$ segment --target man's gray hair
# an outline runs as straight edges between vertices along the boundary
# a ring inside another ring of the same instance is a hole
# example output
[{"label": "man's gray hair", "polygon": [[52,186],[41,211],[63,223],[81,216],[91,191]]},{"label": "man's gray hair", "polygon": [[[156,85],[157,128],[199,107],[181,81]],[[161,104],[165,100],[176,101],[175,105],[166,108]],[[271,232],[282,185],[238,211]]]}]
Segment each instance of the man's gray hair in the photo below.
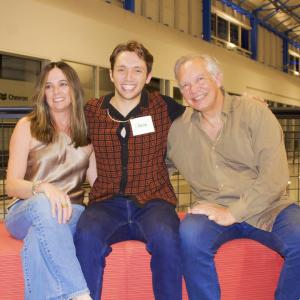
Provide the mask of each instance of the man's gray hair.
[{"label": "man's gray hair", "polygon": [[175,64],[174,71],[176,80],[178,81],[178,73],[181,66],[187,62],[190,61],[197,59],[203,60],[206,64],[206,68],[209,73],[215,78],[218,74],[222,74],[222,72],[219,63],[216,58],[206,54],[193,54],[189,55],[183,56],[178,59]]}]

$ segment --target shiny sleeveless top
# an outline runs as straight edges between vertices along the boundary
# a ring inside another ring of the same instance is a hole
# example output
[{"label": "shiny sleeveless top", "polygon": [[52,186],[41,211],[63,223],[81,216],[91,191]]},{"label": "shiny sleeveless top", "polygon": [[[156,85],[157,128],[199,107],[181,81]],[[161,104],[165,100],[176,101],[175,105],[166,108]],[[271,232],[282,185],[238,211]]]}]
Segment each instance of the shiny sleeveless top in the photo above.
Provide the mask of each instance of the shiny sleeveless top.
[{"label": "shiny sleeveless top", "polygon": [[82,147],[75,148],[71,141],[70,137],[63,133],[59,133],[56,141],[47,145],[40,142],[31,149],[28,156],[26,173],[24,179],[31,181],[36,181],[40,180],[46,182],[51,183],[70,196],[72,203],[80,204],[83,202],[84,194],[84,190],[82,187],[86,177],[86,172],[89,165],[89,153]]}]

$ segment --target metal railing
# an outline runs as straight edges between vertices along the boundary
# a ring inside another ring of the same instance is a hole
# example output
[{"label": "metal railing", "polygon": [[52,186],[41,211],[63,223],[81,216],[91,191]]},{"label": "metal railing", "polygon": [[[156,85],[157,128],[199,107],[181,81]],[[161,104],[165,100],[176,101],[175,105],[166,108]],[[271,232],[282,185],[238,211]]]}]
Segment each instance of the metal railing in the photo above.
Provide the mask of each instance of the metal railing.
[{"label": "metal railing", "polygon": [[5,193],[5,185],[6,171],[8,159],[8,153],[9,141],[13,130],[18,119],[19,119],[31,111],[33,109],[30,107],[0,107],[0,167],[0,219],[5,218],[6,206],[9,200],[10,200]]},{"label": "metal railing", "polygon": [[[285,136],[285,141],[290,171],[289,194],[293,199],[300,203],[300,139],[300,109],[282,108],[275,108],[272,109],[282,126]],[[29,107],[0,107],[0,134],[1,138],[0,149],[0,220],[5,217],[6,206],[9,200],[10,200],[5,193],[5,181],[8,158],[8,149],[10,137],[18,119],[30,112],[32,109]],[[192,200],[191,192],[189,187],[182,176],[178,172],[170,178],[178,199],[178,211],[186,211],[191,204]],[[87,197],[89,189],[88,183],[83,186],[87,190],[86,197]]]},{"label": "metal railing", "polygon": [[289,166],[290,175],[290,179],[288,189],[289,196],[296,201],[299,206],[300,202],[300,141],[300,107],[275,107],[271,108],[273,112],[276,116],[280,123],[284,132],[285,144]]}]

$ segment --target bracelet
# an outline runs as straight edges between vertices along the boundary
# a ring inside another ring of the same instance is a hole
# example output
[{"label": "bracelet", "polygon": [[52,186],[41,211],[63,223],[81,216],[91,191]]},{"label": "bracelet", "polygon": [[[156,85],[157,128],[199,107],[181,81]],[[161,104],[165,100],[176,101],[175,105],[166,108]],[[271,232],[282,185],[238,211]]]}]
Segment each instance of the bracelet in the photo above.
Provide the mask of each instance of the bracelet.
[{"label": "bracelet", "polygon": [[44,182],[40,180],[37,181],[33,181],[32,185],[32,189],[31,190],[33,195],[37,195],[38,194],[38,190],[39,186]]}]

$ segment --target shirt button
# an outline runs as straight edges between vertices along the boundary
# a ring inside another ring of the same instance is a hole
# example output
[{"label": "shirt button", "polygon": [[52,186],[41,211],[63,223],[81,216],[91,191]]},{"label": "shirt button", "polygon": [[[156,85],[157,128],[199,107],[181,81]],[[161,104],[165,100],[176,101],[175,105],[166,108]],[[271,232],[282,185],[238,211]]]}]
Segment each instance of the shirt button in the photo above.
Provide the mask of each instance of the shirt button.
[{"label": "shirt button", "polygon": [[218,169],[218,165],[216,165],[215,168]]},{"label": "shirt button", "polygon": [[220,184],[220,187],[223,188],[224,186],[224,184]]},{"label": "shirt button", "polygon": [[212,150],[215,150],[215,146],[212,146]]}]

